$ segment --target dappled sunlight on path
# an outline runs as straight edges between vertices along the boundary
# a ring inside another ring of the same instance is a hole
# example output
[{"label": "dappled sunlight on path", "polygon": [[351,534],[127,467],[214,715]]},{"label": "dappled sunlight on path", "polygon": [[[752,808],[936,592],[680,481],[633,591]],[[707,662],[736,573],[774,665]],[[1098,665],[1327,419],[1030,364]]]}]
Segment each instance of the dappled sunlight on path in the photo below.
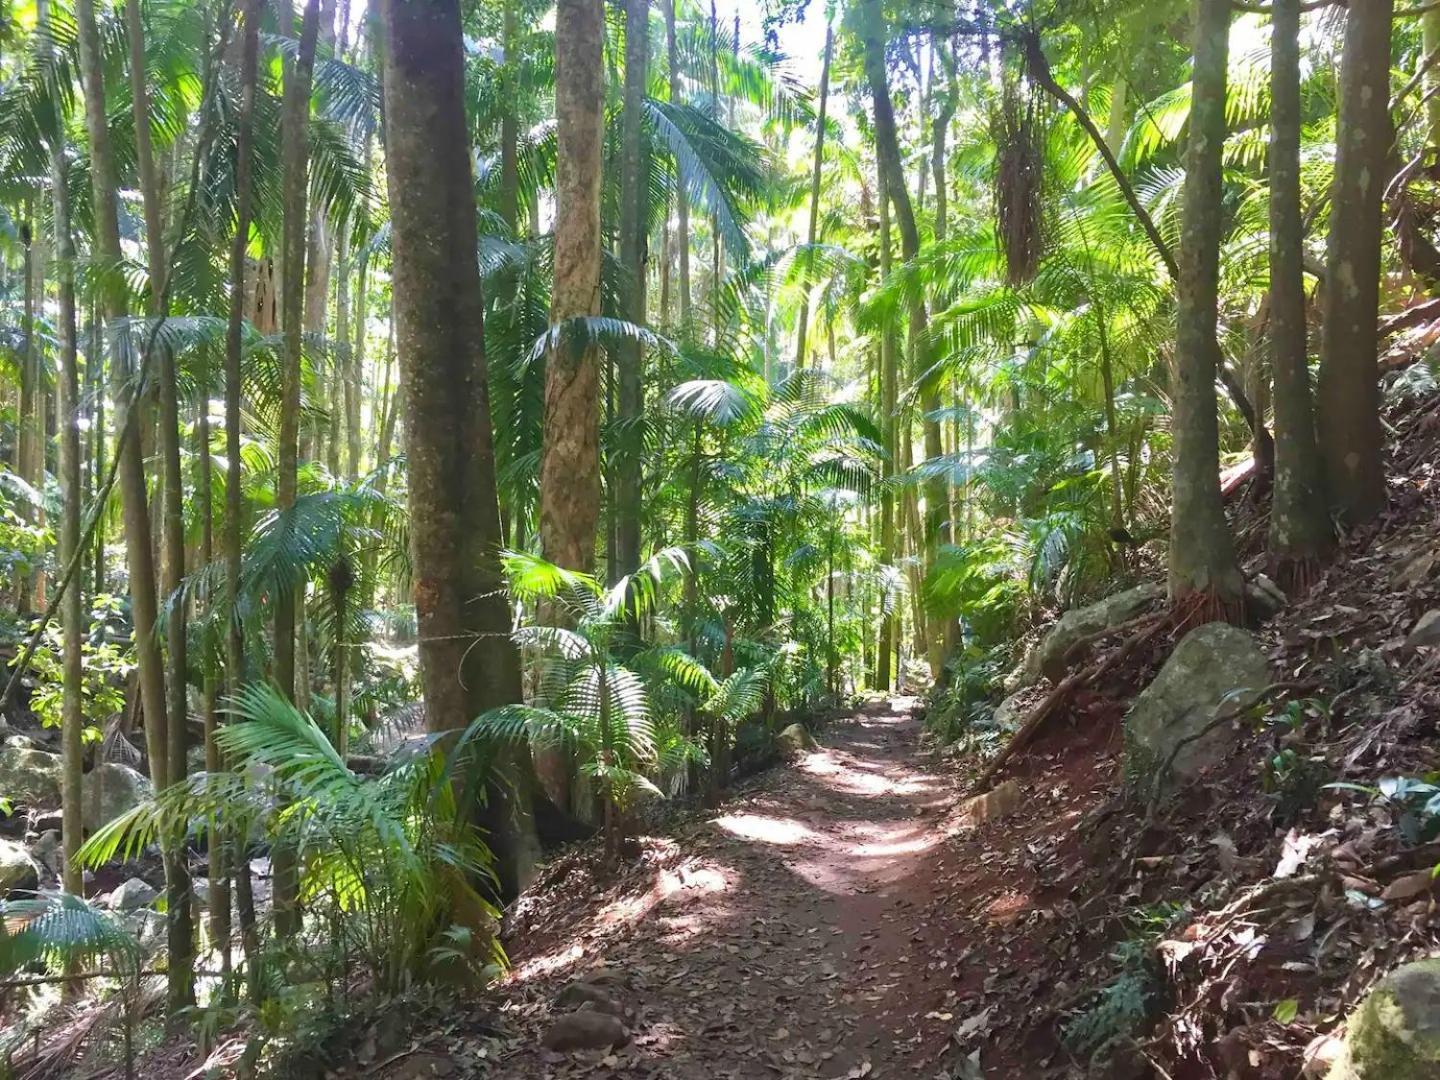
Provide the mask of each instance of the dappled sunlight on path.
[{"label": "dappled sunlight on path", "polygon": [[925,882],[927,862],[949,833],[954,792],[917,754],[919,727],[910,701],[897,701],[840,721],[820,734],[825,745],[785,768],[771,770],[671,840],[647,842],[652,868],[634,871],[622,886],[600,888],[552,936],[550,950],[519,958],[509,981],[512,1018],[538,1032],[545,1022],[558,984],[598,966],[624,974],[631,985],[633,1045],[615,1055],[559,1056],[521,1043],[498,1075],[520,1077],[619,1076],[692,1078],[926,1076],[911,1059],[920,1033],[879,1026],[879,1015],[893,1016],[896,995],[935,996],[925,972],[906,978],[895,965],[914,935],[905,898],[909,881]]}]

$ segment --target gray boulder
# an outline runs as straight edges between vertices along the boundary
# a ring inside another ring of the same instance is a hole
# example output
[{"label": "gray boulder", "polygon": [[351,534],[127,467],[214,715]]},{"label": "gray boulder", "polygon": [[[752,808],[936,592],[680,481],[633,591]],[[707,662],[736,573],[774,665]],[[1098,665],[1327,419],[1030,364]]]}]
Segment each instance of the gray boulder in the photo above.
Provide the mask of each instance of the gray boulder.
[{"label": "gray boulder", "polygon": [[[1152,783],[1155,773],[1182,741],[1200,732],[1214,719],[1217,708],[1239,690],[1260,690],[1270,683],[1269,663],[1254,637],[1244,630],[1219,622],[1197,627],[1181,640],[1149,686],[1137,697],[1125,719],[1126,765],[1131,782]],[[1183,746],[1173,764],[1173,774],[1181,778],[1192,777],[1224,756],[1230,735],[1223,726]]]},{"label": "gray boulder", "polygon": [[136,876],[127,880],[113,890],[109,896],[108,905],[112,910],[120,912],[134,912],[146,907],[156,900],[159,894],[157,889]]},{"label": "gray boulder", "polygon": [[1070,665],[1066,661],[1067,653],[1083,639],[1120,625],[1136,617],[1150,604],[1165,596],[1163,585],[1146,583],[1115,594],[1096,603],[1066,612],[1044,636],[1027,661],[1027,674],[1042,675],[1056,684],[1066,676]]},{"label": "gray boulder", "polygon": [[777,742],[784,752],[791,754],[809,753],[818,749],[818,745],[808,730],[802,724],[796,723],[788,726],[777,735]]},{"label": "gray boulder", "polygon": [[153,786],[149,779],[134,769],[118,763],[105,763],[84,776],[83,805],[84,826],[87,831],[95,831],[153,795]]},{"label": "gray boulder", "polygon": [[39,868],[30,854],[23,845],[7,839],[0,839],[0,896],[15,890],[32,890],[38,887]]},{"label": "gray boulder", "polygon": [[1349,1018],[1344,1046],[1330,1069],[1326,1080],[1431,1080],[1440,1075],[1440,959],[1428,959],[1401,966],[1375,986]]},{"label": "gray boulder", "polygon": [[61,801],[62,764],[59,755],[27,747],[7,745],[0,748],[0,796],[9,800],[13,805],[37,808],[50,808],[58,806]]}]

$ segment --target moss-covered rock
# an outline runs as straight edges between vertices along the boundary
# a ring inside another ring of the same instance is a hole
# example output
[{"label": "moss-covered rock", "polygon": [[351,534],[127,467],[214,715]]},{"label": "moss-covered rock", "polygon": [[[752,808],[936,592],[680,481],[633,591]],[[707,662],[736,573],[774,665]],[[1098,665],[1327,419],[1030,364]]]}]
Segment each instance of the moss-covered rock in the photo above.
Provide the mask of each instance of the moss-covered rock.
[{"label": "moss-covered rock", "polygon": [[1067,656],[1072,648],[1085,638],[1120,625],[1134,618],[1149,605],[1165,596],[1163,587],[1153,583],[1146,583],[1115,594],[1096,603],[1072,610],[1063,615],[1045,635],[1026,661],[1027,674],[1042,675],[1057,684],[1068,672]]},{"label": "moss-covered rock", "polygon": [[1349,1019],[1344,1047],[1326,1080],[1434,1080],[1440,1076],[1440,958],[1404,964],[1375,986]]},{"label": "moss-covered rock", "polygon": [[790,754],[796,754],[812,752],[818,749],[818,745],[808,730],[802,724],[796,723],[788,726],[777,735],[777,743],[783,752]]},{"label": "moss-covered rock", "polygon": [[60,806],[62,766],[59,755],[21,746],[6,745],[0,748],[0,797],[7,799],[16,807],[47,809]]}]

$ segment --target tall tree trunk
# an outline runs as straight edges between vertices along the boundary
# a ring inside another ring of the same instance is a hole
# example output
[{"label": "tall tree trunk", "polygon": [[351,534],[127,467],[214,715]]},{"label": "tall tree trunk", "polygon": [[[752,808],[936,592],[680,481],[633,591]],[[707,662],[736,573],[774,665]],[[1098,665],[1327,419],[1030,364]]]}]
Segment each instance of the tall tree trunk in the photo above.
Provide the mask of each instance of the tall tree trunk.
[{"label": "tall tree trunk", "polygon": [[[880,415],[886,453],[884,467],[886,481],[893,481],[900,467],[897,433],[898,377],[896,359],[897,349],[894,333],[887,319],[880,338]],[[877,659],[877,679],[880,689],[888,692],[894,685],[891,666],[899,641],[898,606],[893,604],[882,616]],[[896,498],[893,482],[886,482],[882,491],[880,534],[881,560],[892,568],[898,565],[896,537]],[[892,269],[891,232],[887,177],[884,168],[878,170],[879,212],[879,265],[881,281],[887,279]]]},{"label": "tall tree trunk", "polygon": [[[164,317],[164,282],[168,274],[162,214],[161,179],[151,142],[144,32],[139,0],[126,0],[125,10],[136,156],[144,213],[149,285],[148,310],[152,318]],[[185,556],[183,490],[179,444],[178,382],[174,350],[159,344],[159,444],[162,470],[161,493],[162,534],[161,593],[167,600],[177,596],[184,576]],[[194,1001],[194,945],[189,877],[183,835],[163,839],[167,893],[168,970],[167,1011],[173,1024]],[[186,771],[186,743],[188,716],[186,618],[184,604],[171,602],[166,621],[167,679],[167,767],[164,781],[156,780],[157,787],[182,782]]]},{"label": "tall tree trunk", "polygon": [[[74,270],[75,250],[72,234],[68,166],[62,134],[57,131],[50,153],[59,308],[59,369],[57,375],[61,437],[60,481],[63,505],[60,534],[60,564],[66,567],[77,555],[81,541],[81,453],[76,301]],[[83,893],[82,872],[77,856],[83,841],[83,669],[82,646],[84,631],[82,579],[75,579],[62,600],[63,671],[62,706],[62,889],[77,896]],[[48,0],[40,0],[37,9],[41,26],[50,28]]]},{"label": "tall tree trunk", "polygon": [[[677,218],[675,241],[678,257],[678,285],[681,328],[689,328],[691,317],[690,242],[688,194],[677,176],[676,192]],[[667,60],[670,101],[677,104],[682,101],[679,65],[676,38],[676,0],[664,0],[666,27]]]},{"label": "tall tree trunk", "polygon": [[[625,75],[621,144],[621,199],[619,233],[620,259],[624,276],[624,315],[638,326],[646,320],[646,208],[648,200],[648,172],[643,152],[643,114],[648,73],[649,0],[626,0]],[[618,412],[620,440],[616,473],[616,568],[621,576],[635,571],[640,566],[642,498],[641,491],[643,442],[641,426],[644,406],[644,350],[639,340],[626,340],[618,350]]]},{"label": "tall tree trunk", "polygon": [[[861,10],[865,73],[872,99],[877,159],[885,173],[888,193],[900,234],[902,259],[912,262],[919,254],[919,234],[905,181],[896,123],[885,64],[883,13],[877,0],[864,0]],[[933,569],[938,544],[948,541],[948,492],[944,475],[937,475],[925,483],[926,510],[922,541],[926,573]],[[916,289],[909,294],[907,347],[911,377],[918,380],[928,371],[927,322],[924,299]],[[941,403],[933,378],[923,380],[921,398],[925,455],[932,460],[943,454],[940,423],[936,415]],[[934,679],[942,679],[945,652],[953,631],[937,619],[928,634],[930,665]]]},{"label": "tall tree trunk", "polygon": [[[164,671],[156,634],[156,580],[140,433],[144,428],[143,401],[132,396],[132,374],[125,349],[117,350],[112,360],[116,405],[115,426],[120,435],[118,476],[121,494],[139,682],[150,772],[158,789],[168,781]],[[125,285],[119,274],[122,261],[118,212],[118,176],[108,128],[100,41],[93,0],[77,0],[75,7],[89,149],[96,253],[99,266],[100,315],[109,323],[126,316]],[[143,410],[138,423],[128,423],[126,417],[129,409]]]},{"label": "tall tree trunk", "polygon": [[[386,159],[392,217],[393,281],[397,343],[406,391],[412,555],[427,725],[433,732],[462,728],[485,709],[522,700],[519,658],[510,636],[511,617],[499,561],[500,534],[486,368],[474,198],[465,118],[462,31],[458,0],[383,0],[387,39],[384,88],[387,119]],[[528,754],[509,762],[512,783],[492,783],[488,808],[489,842],[496,853],[503,894],[509,898],[528,882],[535,854]]]},{"label": "tall tree trunk", "polygon": [[601,237],[600,226],[603,13],[599,0],[559,0],[556,24],[556,62],[557,164],[554,273],[551,320],[558,338],[547,356],[540,486],[540,541],[544,557],[561,566],[586,571],[593,569],[600,498],[598,431],[599,407],[599,358],[587,334],[565,324],[599,314]]},{"label": "tall tree trunk", "polygon": [[1170,594],[1175,603],[1199,596],[1198,621],[1220,618],[1235,622],[1243,618],[1243,586],[1220,493],[1218,421],[1215,382],[1221,356],[1217,336],[1219,248],[1222,228],[1222,152],[1226,131],[1225,108],[1230,10],[1229,0],[1195,0],[1193,94],[1186,153],[1177,298],[1177,331],[1174,370],[1172,431],[1174,443],[1173,494],[1169,579]]},{"label": "tall tree trunk", "polygon": [[833,23],[827,19],[826,33],[819,88],[820,95],[811,182],[809,219],[807,227],[807,248],[804,256],[803,289],[798,321],[795,369],[802,369],[805,363],[810,291],[812,285],[810,272],[814,262],[813,250],[817,240],[825,131],[827,119],[830,68],[833,48]]},{"label": "tall tree trunk", "polygon": [[[243,369],[243,325],[250,298],[246,287],[247,251],[252,217],[254,122],[258,67],[258,34],[265,0],[245,0],[239,71],[241,95],[237,119],[235,181],[236,226],[230,249],[230,302],[226,335],[224,404],[226,449],[226,509],[222,539],[226,586],[224,595],[234,613],[240,597],[244,508],[241,465]],[[242,933],[253,985],[254,969],[254,939],[243,917],[243,903],[250,887],[244,836],[231,836],[212,843],[210,851],[211,936],[220,949],[222,970],[229,970],[231,954],[231,911],[229,882],[233,863],[237,897],[242,903]],[[240,620],[233,615],[226,621],[225,651],[226,691],[233,699],[245,684],[244,642]],[[207,770],[217,770],[223,765],[218,745],[207,732]]]},{"label": "tall tree trunk", "polygon": [[[34,200],[26,198],[25,219],[21,224],[20,235],[23,246],[23,349],[20,359],[21,379],[18,417],[19,421],[14,460],[15,470],[19,477],[33,488],[37,488],[38,475],[33,464],[39,449],[37,434],[40,358],[36,343],[36,296],[34,216]],[[35,570],[22,562],[15,571],[16,612],[26,615],[33,610]],[[37,508],[26,499],[21,505],[21,518],[28,523],[34,522]]]},{"label": "tall tree trunk", "polygon": [[1353,0],[1350,6],[1340,75],[1336,157],[1332,191],[1320,366],[1317,388],[1320,441],[1330,502],[1348,524],[1362,523],[1375,517],[1386,503],[1377,365],[1379,285],[1381,265],[1382,197],[1392,131],[1389,109],[1390,52],[1393,0]]},{"label": "tall tree trunk", "polygon": [[517,82],[518,61],[517,22],[515,7],[516,0],[504,0],[502,18],[503,65],[501,70],[502,102],[500,141],[501,147],[501,174],[499,200],[500,215],[507,225],[511,238],[519,237],[518,170],[519,88]]},{"label": "tall tree trunk", "polygon": [[[1440,63],[1431,63],[1425,80],[1424,93],[1427,99],[1426,111],[1426,143],[1432,150],[1440,149]],[[1422,17],[1422,55],[1427,58],[1434,56],[1440,48],[1440,5],[1428,5]]]},{"label": "tall tree trunk", "polygon": [[[320,0],[306,0],[295,59],[286,63],[282,125],[282,320],[283,340],[282,395],[278,453],[277,506],[283,511],[294,506],[297,494],[302,366],[302,332],[304,327],[306,288],[308,134],[311,90],[320,16]],[[280,688],[292,701],[298,700],[296,632],[299,618],[300,599],[298,589],[282,589],[274,603],[274,677]],[[294,852],[281,847],[274,855],[275,929],[278,936],[289,937],[299,929],[297,865]],[[282,27],[289,33],[294,24]]]},{"label": "tall tree trunk", "polygon": [[1275,441],[1276,469],[1269,530],[1269,556],[1277,578],[1286,589],[1304,588],[1316,561],[1326,553],[1333,539],[1324,496],[1322,464],[1315,434],[1309,371],[1303,271],[1304,230],[1301,207],[1300,155],[1302,118],[1300,84],[1300,0],[1274,0],[1272,7],[1272,106],[1269,157],[1270,201],[1270,346],[1274,383]]}]

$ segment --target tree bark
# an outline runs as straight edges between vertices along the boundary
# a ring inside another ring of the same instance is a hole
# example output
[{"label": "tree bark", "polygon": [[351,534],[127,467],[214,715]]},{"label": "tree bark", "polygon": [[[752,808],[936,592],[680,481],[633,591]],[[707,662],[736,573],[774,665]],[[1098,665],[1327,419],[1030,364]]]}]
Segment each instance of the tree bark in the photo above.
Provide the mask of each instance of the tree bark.
[{"label": "tree bark", "polygon": [[1330,504],[1348,524],[1372,520],[1386,504],[1377,362],[1383,190],[1392,131],[1389,110],[1390,50],[1393,0],[1354,0],[1350,6],[1340,76],[1336,150],[1323,303],[1323,327],[1317,395],[1320,441]]},{"label": "tree bark", "polygon": [[[648,67],[648,0],[626,0],[625,72],[621,143],[621,175],[619,239],[621,264],[624,275],[624,315],[631,322],[642,326],[646,319],[646,242],[645,209],[648,201],[647,170],[643,152],[643,115]],[[638,340],[625,340],[618,350],[618,399],[619,441],[616,466],[616,569],[621,576],[635,571],[640,566],[642,498],[641,491],[643,442],[641,426],[644,407],[644,349]]]},{"label": "tree bark", "polygon": [[812,267],[814,260],[813,250],[817,240],[820,194],[823,166],[824,141],[828,107],[829,80],[833,47],[833,24],[827,20],[825,41],[819,87],[820,95],[812,170],[809,219],[807,227],[807,245],[803,257],[801,282],[803,289],[798,317],[797,340],[795,366],[796,370],[802,369],[805,363]]},{"label": "tree bark", "polygon": [[[392,218],[393,280],[396,338],[405,388],[412,556],[427,726],[434,732],[461,728],[486,709],[522,700],[519,657],[511,639],[511,615],[499,561],[500,533],[486,367],[474,197],[465,119],[462,32],[458,0],[382,0],[387,38],[384,87],[387,119],[386,159]],[[528,755],[517,755],[510,768],[514,784],[492,783],[487,810],[490,842],[506,899],[519,892],[534,869],[535,845]]]},{"label": "tree bark", "polygon": [[559,0],[556,25],[556,77],[557,163],[554,274],[550,323],[558,329],[558,339],[547,355],[540,485],[539,537],[544,557],[558,565],[587,572],[593,569],[600,496],[598,429],[599,409],[599,356],[586,335],[566,326],[567,321],[600,313],[600,231],[603,12],[599,0]]},{"label": "tree bark", "polygon": [[1243,584],[1220,494],[1218,421],[1215,382],[1221,356],[1217,336],[1219,251],[1222,227],[1222,151],[1226,132],[1225,109],[1230,11],[1229,0],[1194,0],[1194,69],[1192,103],[1185,159],[1186,174],[1182,207],[1182,237],[1177,280],[1177,330],[1174,369],[1172,429],[1174,445],[1172,520],[1169,572],[1170,597],[1177,603],[1199,595],[1202,619],[1221,618],[1236,622],[1243,618]]},{"label": "tree bark", "polygon": [[[681,328],[689,328],[691,316],[690,242],[688,197],[677,173],[676,195],[677,211],[675,243],[678,254],[678,285]],[[676,34],[676,0],[665,0],[667,60],[670,102],[679,104],[682,100]]]},{"label": "tree bark", "polygon": [[[897,434],[898,378],[896,359],[897,348],[893,331],[887,321],[880,337],[880,372],[881,426],[885,441],[884,473],[887,482],[882,489],[880,532],[881,560],[892,568],[897,565],[896,522],[896,498],[893,482],[900,468]],[[896,605],[892,604],[891,609],[882,615],[877,656],[877,681],[881,690],[887,692],[893,687],[892,662],[899,640]],[[892,254],[888,183],[884,168],[878,171],[879,211],[879,268],[881,280],[888,278],[892,268]]]},{"label": "tree bark", "polygon": [[1269,556],[1278,581],[1288,589],[1305,586],[1313,563],[1325,554],[1333,541],[1324,495],[1322,464],[1315,434],[1309,371],[1303,271],[1304,230],[1301,206],[1300,156],[1302,119],[1300,84],[1300,0],[1274,0],[1272,7],[1272,102],[1269,168],[1270,190],[1270,348],[1274,382],[1275,476],[1269,531]]}]

